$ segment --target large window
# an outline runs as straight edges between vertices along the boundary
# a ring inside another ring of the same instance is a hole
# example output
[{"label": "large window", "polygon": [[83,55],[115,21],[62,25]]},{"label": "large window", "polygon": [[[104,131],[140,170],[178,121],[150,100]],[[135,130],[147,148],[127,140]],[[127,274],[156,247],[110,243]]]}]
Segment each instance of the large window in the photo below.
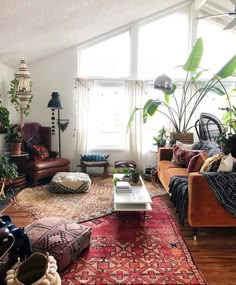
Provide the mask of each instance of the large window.
[{"label": "large window", "polygon": [[188,13],[189,9],[185,9],[181,11],[144,25],[140,27],[139,36],[139,46],[138,69],[138,74],[140,78],[154,79],[158,75],[164,73],[168,73],[176,66],[183,64],[186,58],[188,47]]},{"label": "large window", "polygon": [[80,50],[79,76],[86,76],[109,77],[129,77],[130,59],[130,43],[129,32],[123,33],[103,41],[86,48]]},{"label": "large window", "polygon": [[[176,72],[181,69],[175,67],[185,63],[190,48],[191,18],[190,5],[164,17],[159,17],[139,24],[113,36],[109,35],[106,39],[79,49],[79,77],[95,77],[94,91],[90,92],[89,105],[89,149],[123,149],[127,148],[126,130],[127,122],[130,115],[130,101],[125,92],[125,80],[132,80],[137,77],[142,80],[146,80],[146,91],[143,95],[144,102],[149,98],[161,97],[160,91],[153,89],[153,81],[159,75],[165,73],[174,79],[182,79],[181,74]],[[206,68],[210,68],[212,73],[220,68],[236,51],[235,32],[234,30],[224,31],[222,27],[210,20],[202,20],[198,22],[199,27],[197,36],[203,37],[204,43],[204,57],[201,65]],[[145,149],[152,148],[153,136],[164,126],[171,129],[172,127],[168,119],[160,113],[150,119],[142,128],[142,144]],[[221,117],[222,112],[219,108],[227,106],[225,98],[218,98],[213,94],[209,94],[198,111],[199,113],[205,111]],[[235,77],[231,82],[227,82],[227,88],[235,87]],[[195,119],[200,115],[196,113]]]},{"label": "large window", "polygon": [[89,103],[89,127],[88,131],[89,143],[89,149],[125,149],[126,133],[126,129],[128,117],[128,109],[127,98],[125,97],[125,93],[124,82],[120,81],[116,82],[106,82],[97,80],[95,83],[94,90],[90,92]]}]

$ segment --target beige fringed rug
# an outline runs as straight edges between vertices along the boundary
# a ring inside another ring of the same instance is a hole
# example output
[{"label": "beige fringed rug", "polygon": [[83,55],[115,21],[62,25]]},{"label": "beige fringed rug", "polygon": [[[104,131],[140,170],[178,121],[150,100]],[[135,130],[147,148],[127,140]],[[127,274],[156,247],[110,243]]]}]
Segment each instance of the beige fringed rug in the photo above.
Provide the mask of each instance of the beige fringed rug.
[{"label": "beige fringed rug", "polygon": [[[74,194],[53,194],[48,191],[48,185],[40,186],[32,188],[26,188],[17,195],[11,205],[16,209],[25,211],[35,218],[47,217],[51,216],[62,217],[75,220],[77,222],[81,222],[86,221],[104,216],[113,212],[112,178],[111,177],[104,179],[100,177],[92,177],[92,183],[91,188],[88,193]],[[154,197],[166,194],[166,192],[160,184],[152,185],[151,182],[145,181],[145,184],[151,196]]]}]

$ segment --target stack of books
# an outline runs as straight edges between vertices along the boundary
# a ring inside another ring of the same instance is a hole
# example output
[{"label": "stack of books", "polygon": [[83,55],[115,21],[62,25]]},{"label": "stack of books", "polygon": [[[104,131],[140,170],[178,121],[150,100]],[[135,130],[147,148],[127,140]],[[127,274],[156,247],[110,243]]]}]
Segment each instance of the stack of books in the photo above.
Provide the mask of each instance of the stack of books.
[{"label": "stack of books", "polygon": [[117,181],[116,186],[116,192],[123,193],[127,193],[131,192],[131,184],[129,182],[125,181]]}]

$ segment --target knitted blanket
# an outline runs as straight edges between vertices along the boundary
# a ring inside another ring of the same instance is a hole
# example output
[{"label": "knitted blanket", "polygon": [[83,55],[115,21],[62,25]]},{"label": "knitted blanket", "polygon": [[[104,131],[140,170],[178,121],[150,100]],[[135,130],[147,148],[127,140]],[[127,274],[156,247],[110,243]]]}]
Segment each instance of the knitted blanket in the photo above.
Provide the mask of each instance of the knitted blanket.
[{"label": "knitted blanket", "polygon": [[206,179],[211,189],[215,195],[220,204],[230,213],[234,216],[236,217],[236,173],[234,172],[204,172],[206,173],[201,173]]},{"label": "knitted blanket", "polygon": [[[211,189],[215,195],[218,201],[222,206],[225,209],[234,216],[236,217],[236,172],[202,172],[201,174],[204,176],[209,185]],[[176,208],[176,210],[179,216],[179,222],[184,226],[184,221],[187,214],[188,200],[188,177],[184,176],[172,176],[169,186],[169,191],[171,194],[170,200],[172,201]]]},{"label": "knitted blanket", "polygon": [[173,176],[170,181],[169,187],[169,191],[171,194],[170,199],[173,203],[176,208],[176,212],[178,213],[179,221],[182,225],[184,225],[184,221],[187,213],[188,199],[188,177],[186,176]]}]

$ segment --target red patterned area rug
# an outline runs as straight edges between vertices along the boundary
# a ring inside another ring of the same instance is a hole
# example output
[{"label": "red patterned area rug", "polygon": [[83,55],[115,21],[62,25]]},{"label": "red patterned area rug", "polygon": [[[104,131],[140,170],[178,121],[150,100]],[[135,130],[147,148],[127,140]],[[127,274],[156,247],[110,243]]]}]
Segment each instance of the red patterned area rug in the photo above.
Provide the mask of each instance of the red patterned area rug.
[{"label": "red patterned area rug", "polygon": [[160,197],[153,198],[153,210],[147,213],[145,222],[143,219],[143,213],[139,212],[126,212],[116,213],[91,221],[82,223],[92,228],[92,235],[90,248],[82,253],[75,263],[71,264],[62,274],[62,285],[93,284],[188,284],[206,284],[193,262],[189,252],[179,232],[179,229],[167,207]]}]

